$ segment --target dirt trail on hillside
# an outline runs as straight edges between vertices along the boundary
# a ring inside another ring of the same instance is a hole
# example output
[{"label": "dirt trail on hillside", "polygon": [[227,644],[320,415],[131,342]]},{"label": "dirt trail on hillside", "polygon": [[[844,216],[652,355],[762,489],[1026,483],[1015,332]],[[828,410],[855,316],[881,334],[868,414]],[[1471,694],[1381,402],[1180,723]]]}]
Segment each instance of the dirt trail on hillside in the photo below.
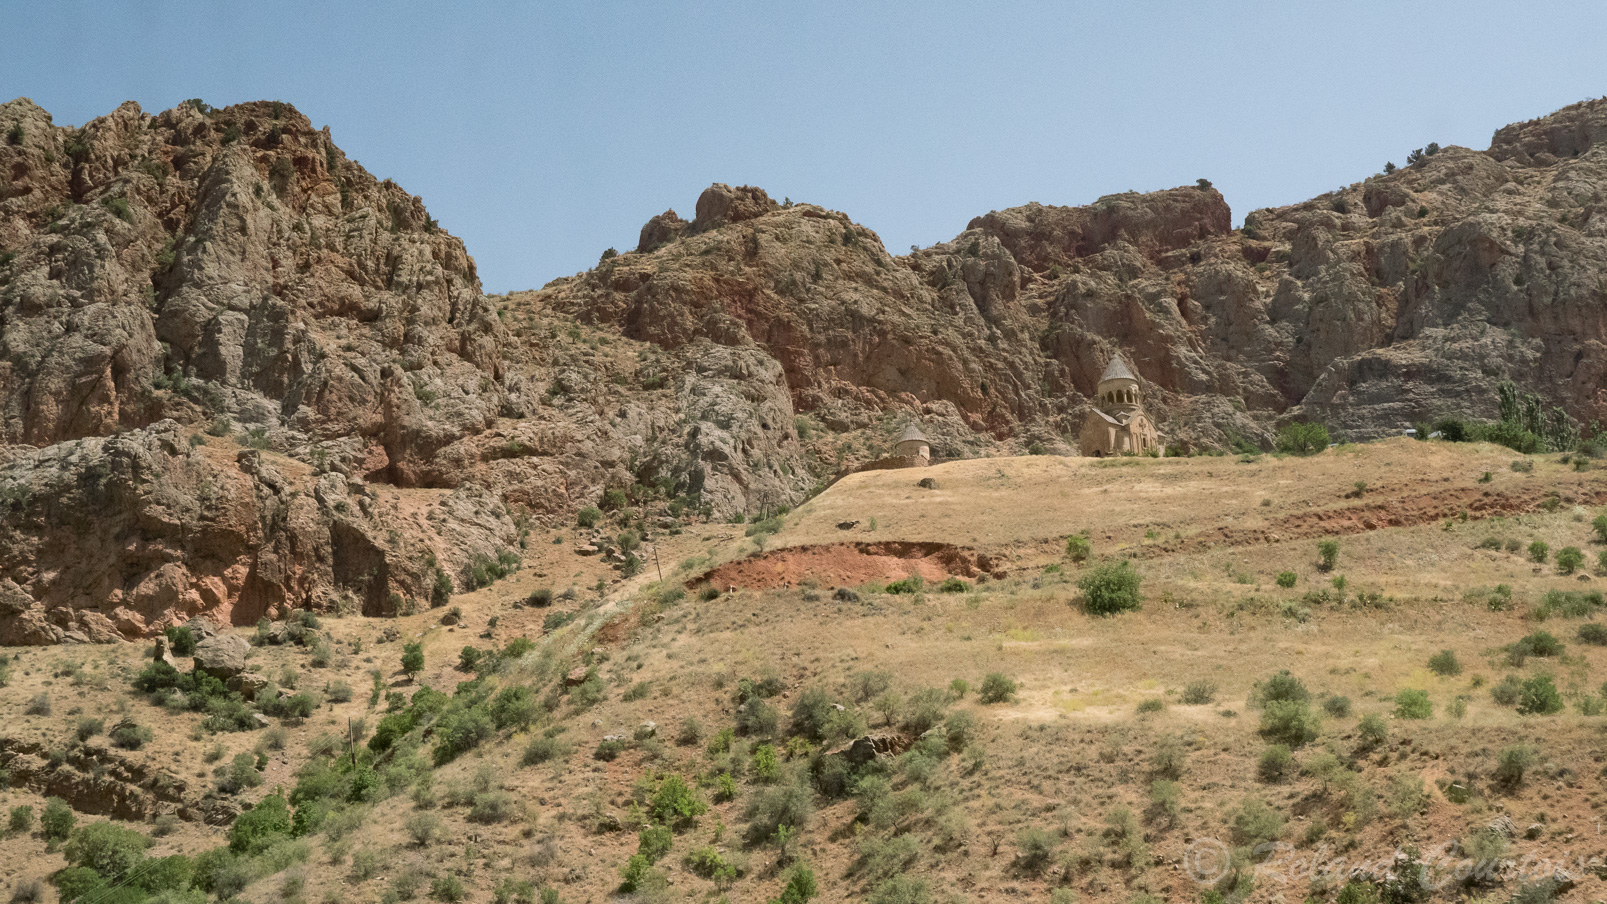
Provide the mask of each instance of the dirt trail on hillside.
[{"label": "dirt trail on hillside", "polygon": [[721,589],[731,587],[760,590],[796,586],[807,579],[823,586],[849,586],[918,576],[927,581],[940,582],[949,577],[974,578],[984,573],[997,577],[1004,576],[998,560],[965,547],[935,542],[890,541],[877,543],[843,543],[782,548],[724,564],[687,582],[688,587],[705,583]]}]

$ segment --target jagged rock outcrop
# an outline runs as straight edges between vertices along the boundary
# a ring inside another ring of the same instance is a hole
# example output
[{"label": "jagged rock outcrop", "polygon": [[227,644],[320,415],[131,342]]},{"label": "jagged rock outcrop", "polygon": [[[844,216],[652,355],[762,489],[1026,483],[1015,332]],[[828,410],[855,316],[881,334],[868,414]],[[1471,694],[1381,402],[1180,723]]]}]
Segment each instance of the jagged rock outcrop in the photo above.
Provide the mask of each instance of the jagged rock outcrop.
[{"label": "jagged rock outcrop", "polygon": [[1104,197],[1082,208],[1034,204],[980,215],[952,240],[894,257],[871,230],[813,204],[778,203],[757,187],[715,184],[700,194],[690,223],[670,210],[649,219],[635,249],[535,291],[484,297],[467,252],[402,188],[369,175],[289,105],[261,101],[217,110],[192,102],[152,117],[131,103],[78,129],[56,127],[46,112],[24,98],[0,105],[0,584],[0,643],[81,642],[148,635],[203,611],[238,625],[306,606],[383,614],[426,601],[438,570],[461,579],[472,560],[511,549],[524,520],[557,524],[616,489],[633,508],[722,518],[795,503],[836,474],[883,455],[905,420],[919,417],[938,458],[1068,447],[1107,359],[1119,349],[1147,381],[1146,405],[1168,443],[1184,449],[1267,443],[1282,420],[1318,418],[1357,440],[1381,436],[1442,413],[1494,416],[1497,384],[1510,378],[1585,423],[1607,417],[1607,147],[1607,101],[1593,101],[1499,130],[1485,153],[1451,146],[1305,203],[1251,212],[1236,231],[1225,199],[1208,184]]},{"label": "jagged rock outcrop", "polygon": [[462,576],[475,554],[489,558],[517,545],[517,530],[501,501],[478,484],[440,492],[425,508],[402,504],[395,489],[369,485],[256,450],[239,450],[219,439],[192,446],[193,433],[171,420],[112,436],[59,443],[17,456],[0,473],[0,644],[60,643],[75,634],[96,642],[150,635],[202,612],[241,625],[294,608],[347,608],[373,615],[393,614],[400,605],[427,605],[437,566],[453,577]]}]

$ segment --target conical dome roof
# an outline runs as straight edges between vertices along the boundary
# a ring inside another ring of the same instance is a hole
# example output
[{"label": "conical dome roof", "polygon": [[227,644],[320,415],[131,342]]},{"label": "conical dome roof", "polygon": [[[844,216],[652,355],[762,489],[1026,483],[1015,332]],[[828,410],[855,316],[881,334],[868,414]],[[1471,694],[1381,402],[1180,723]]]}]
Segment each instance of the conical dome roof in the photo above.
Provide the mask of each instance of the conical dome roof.
[{"label": "conical dome roof", "polygon": [[1112,357],[1100,379],[1101,383],[1113,380],[1124,379],[1137,381],[1137,377],[1127,365],[1122,356],[1118,353]]},{"label": "conical dome roof", "polygon": [[902,434],[896,442],[900,443],[911,441],[928,442],[928,439],[915,423],[911,422],[905,429]]}]

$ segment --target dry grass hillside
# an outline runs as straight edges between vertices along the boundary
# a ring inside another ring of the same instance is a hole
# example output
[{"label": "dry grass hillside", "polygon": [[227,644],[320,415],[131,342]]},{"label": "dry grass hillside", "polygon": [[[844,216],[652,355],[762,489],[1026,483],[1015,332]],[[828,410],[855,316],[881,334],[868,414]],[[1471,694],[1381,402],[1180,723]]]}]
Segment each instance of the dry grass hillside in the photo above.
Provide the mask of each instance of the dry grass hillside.
[{"label": "dry grass hillside", "polygon": [[[996,458],[847,476],[795,511],[751,524],[677,523],[636,539],[643,571],[627,578],[602,555],[577,555],[580,529],[528,535],[518,571],[441,607],[396,618],[322,617],[251,648],[246,664],[284,690],[284,700],[250,706],[196,688],[136,693],[149,643],[15,650],[0,699],[0,752],[12,784],[0,797],[12,823],[0,844],[0,877],[14,900],[312,902],[773,900],[816,901],[1318,901],[1597,900],[1605,894],[1600,820],[1607,644],[1600,592],[1607,475],[1594,461],[1518,455],[1502,447],[1399,439],[1296,457],[1145,459]],[[49,838],[47,795],[70,802],[78,828]],[[1100,616],[1088,610],[1120,601],[1136,575],[1142,608]],[[1367,864],[1371,880],[1348,887],[1340,864]],[[149,839],[142,851],[126,834],[89,828],[107,821]],[[404,649],[416,642],[423,661],[404,671]]]}]

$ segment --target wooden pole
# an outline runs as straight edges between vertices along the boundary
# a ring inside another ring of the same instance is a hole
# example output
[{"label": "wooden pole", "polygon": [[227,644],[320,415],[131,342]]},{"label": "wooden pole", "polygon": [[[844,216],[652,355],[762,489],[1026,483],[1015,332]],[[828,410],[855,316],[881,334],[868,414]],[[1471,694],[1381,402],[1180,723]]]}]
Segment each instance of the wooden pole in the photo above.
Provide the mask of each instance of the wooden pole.
[{"label": "wooden pole", "polygon": [[654,549],[655,567],[657,571],[659,582],[662,584],[663,576],[656,544],[655,542]]}]

